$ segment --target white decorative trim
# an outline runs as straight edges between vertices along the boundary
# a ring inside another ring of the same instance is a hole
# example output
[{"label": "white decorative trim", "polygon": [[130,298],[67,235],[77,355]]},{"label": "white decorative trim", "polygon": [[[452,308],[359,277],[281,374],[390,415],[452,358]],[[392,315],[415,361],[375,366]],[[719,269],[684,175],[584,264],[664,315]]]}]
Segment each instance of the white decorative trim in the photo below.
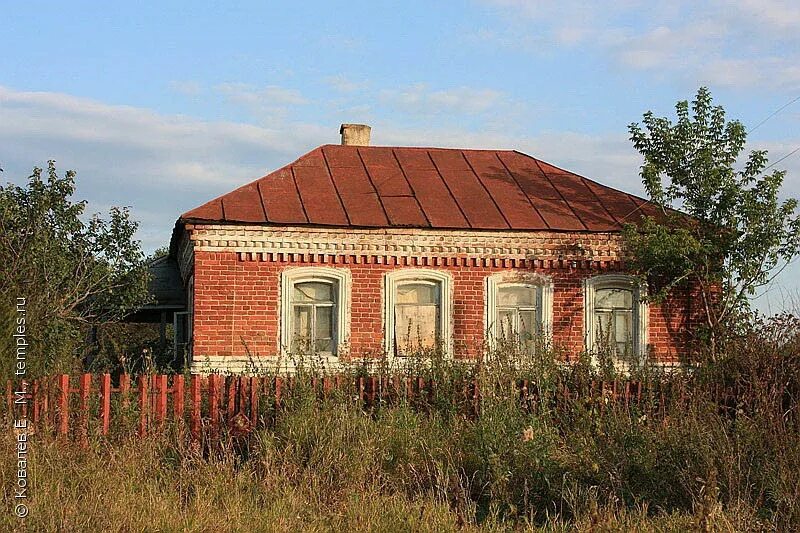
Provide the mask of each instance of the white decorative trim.
[{"label": "white decorative trim", "polygon": [[384,291],[383,295],[384,307],[383,314],[384,348],[389,359],[395,358],[394,347],[395,342],[394,321],[395,296],[397,285],[402,282],[417,280],[434,281],[440,284],[441,309],[439,320],[439,332],[446,356],[452,354],[453,288],[452,275],[447,271],[427,269],[415,269],[401,268],[384,274]]},{"label": "white decorative trim", "polygon": [[[249,356],[216,356],[197,357],[190,365],[190,373],[195,374],[212,374],[268,376],[283,375],[295,375],[299,370],[311,371],[316,375],[338,375],[364,370],[377,373],[403,373],[430,367],[431,360],[414,360],[413,358],[397,357],[388,362],[382,358],[348,360],[339,358],[333,360],[317,357],[294,358],[279,356],[263,356],[259,355]],[[451,359],[452,363],[469,367],[475,364],[475,359]]]},{"label": "white decorative trim", "polygon": [[195,243],[187,237],[188,233],[184,231],[177,252],[177,261],[180,273],[184,280],[188,278],[192,273],[194,264],[194,251],[193,246]]},{"label": "white decorative trim", "polygon": [[351,310],[350,306],[352,289],[352,280],[350,270],[343,268],[317,267],[288,267],[281,272],[278,308],[280,318],[278,344],[281,348],[281,354],[287,355],[290,347],[288,341],[291,322],[291,309],[287,302],[291,301],[293,285],[300,281],[334,281],[338,289],[337,297],[336,330],[336,353],[326,358],[330,360],[336,360],[346,345],[349,339]]},{"label": "white decorative trim", "polygon": [[496,273],[486,277],[484,304],[484,329],[489,346],[494,346],[498,337],[496,318],[497,312],[497,290],[504,285],[522,285],[538,288],[537,312],[540,320],[543,334],[546,342],[550,342],[552,338],[553,316],[553,303],[554,285],[551,277],[537,273],[516,271]]},{"label": "white decorative trim", "polygon": [[585,341],[586,350],[592,355],[593,363],[595,359],[595,349],[594,342],[595,336],[593,314],[594,316],[594,301],[595,291],[602,288],[614,288],[629,289],[633,291],[634,305],[634,345],[637,351],[636,356],[642,359],[647,356],[649,320],[649,305],[642,299],[646,296],[647,286],[643,281],[633,276],[622,274],[604,274],[584,279],[584,319]]},{"label": "white decorative trim", "polygon": [[355,255],[400,257],[443,256],[460,256],[472,258],[491,258],[501,260],[538,259],[562,259],[568,261],[613,261],[621,259],[621,241],[618,233],[555,232],[545,231],[530,232],[404,229],[373,229],[301,227],[282,227],[231,225],[199,225],[192,228],[190,235],[195,251],[233,251],[245,254],[298,254],[302,256],[324,255],[329,256]]}]

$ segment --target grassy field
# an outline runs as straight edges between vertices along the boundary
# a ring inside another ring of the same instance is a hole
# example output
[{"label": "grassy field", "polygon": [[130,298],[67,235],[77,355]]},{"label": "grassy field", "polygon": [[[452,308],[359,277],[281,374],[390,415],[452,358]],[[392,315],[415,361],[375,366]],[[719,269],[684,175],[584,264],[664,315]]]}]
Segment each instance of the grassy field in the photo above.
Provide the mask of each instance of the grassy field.
[{"label": "grassy field", "polygon": [[[31,511],[24,523],[12,516],[11,506],[15,469],[11,460],[1,462],[4,510],[0,530],[61,531],[304,531],[794,531],[800,524],[800,445],[796,396],[800,375],[797,345],[762,336],[744,340],[729,358],[693,378],[693,400],[656,421],[636,409],[601,408],[583,401],[560,408],[521,409],[518,397],[487,378],[479,417],[466,416],[457,404],[441,400],[422,408],[401,404],[366,412],[346,395],[324,401],[298,391],[276,417],[247,440],[227,438],[217,447],[192,445],[178,427],[144,439],[125,432],[91,442],[88,450],[40,436],[31,444]],[[757,393],[732,413],[710,400],[715,383],[748,384]],[[13,458],[13,438],[7,434],[3,453]],[[553,369],[528,368],[542,378]]]}]

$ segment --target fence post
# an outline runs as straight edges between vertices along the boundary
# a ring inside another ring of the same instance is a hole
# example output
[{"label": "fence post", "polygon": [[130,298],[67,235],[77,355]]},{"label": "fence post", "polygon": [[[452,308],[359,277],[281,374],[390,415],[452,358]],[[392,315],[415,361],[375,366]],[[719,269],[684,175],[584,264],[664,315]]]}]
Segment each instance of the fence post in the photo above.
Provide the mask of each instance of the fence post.
[{"label": "fence post", "polygon": [[369,408],[375,408],[376,390],[376,377],[371,375],[369,382]]},{"label": "fence post", "polygon": [[[227,385],[226,410],[227,421],[231,421],[236,411],[237,389],[240,385],[240,379],[236,376],[228,376],[225,381],[225,383]],[[226,392],[224,388],[222,392]]]},{"label": "fence post", "polygon": [[104,373],[101,377],[101,418],[102,422],[101,431],[102,435],[107,435],[109,431],[110,421],[110,411],[111,389],[111,377],[109,373]]},{"label": "fence post", "polygon": [[139,436],[142,437],[146,435],[147,431],[147,417],[149,404],[148,377],[144,375],[140,375],[138,379],[138,405],[140,413],[139,426]]},{"label": "fence post", "polygon": [[155,382],[154,386],[157,387],[156,396],[156,419],[159,424],[163,424],[166,418],[167,400],[167,375],[162,374],[154,376]]},{"label": "fence post", "polygon": [[219,376],[218,374],[211,374],[209,378],[208,388],[209,392],[209,403],[211,426],[212,439],[216,439],[219,425],[218,412],[219,390],[218,392]]},{"label": "fence post", "polygon": [[250,407],[251,421],[254,427],[256,427],[258,420],[258,411],[260,388],[260,378],[251,375],[250,380]]},{"label": "fence post", "polygon": [[88,373],[85,373],[80,376],[79,385],[80,407],[80,438],[81,446],[88,447],[89,406],[88,402],[90,392],[92,375]]},{"label": "fence post", "polygon": [[59,427],[58,432],[62,435],[67,435],[69,431],[69,410],[70,376],[66,374],[59,375],[59,399],[58,403],[59,419]]},{"label": "fence post", "polygon": [[192,375],[190,396],[191,408],[191,421],[190,423],[192,436],[195,440],[199,440],[201,436],[200,432],[201,428],[201,399],[200,392],[202,376],[196,374]]},{"label": "fence post", "polygon": [[125,373],[120,375],[119,382],[119,388],[122,399],[121,403],[123,408],[128,408],[130,401],[129,395],[130,389],[130,376]]},{"label": "fence post", "polygon": [[173,385],[172,389],[173,397],[173,416],[176,422],[182,421],[184,413],[184,377],[182,374],[178,374],[173,377]]},{"label": "fence post", "polygon": [[251,382],[248,376],[239,376],[238,381],[239,390],[238,411],[246,416],[247,412],[247,406],[249,402],[249,388],[248,386]]},{"label": "fence post", "polygon": [[366,397],[365,394],[365,388],[364,379],[362,375],[357,378],[357,384],[358,396],[363,408]]},{"label": "fence post", "polygon": [[274,385],[275,393],[275,409],[279,408],[281,405],[282,383],[282,377],[275,377],[275,387]]}]

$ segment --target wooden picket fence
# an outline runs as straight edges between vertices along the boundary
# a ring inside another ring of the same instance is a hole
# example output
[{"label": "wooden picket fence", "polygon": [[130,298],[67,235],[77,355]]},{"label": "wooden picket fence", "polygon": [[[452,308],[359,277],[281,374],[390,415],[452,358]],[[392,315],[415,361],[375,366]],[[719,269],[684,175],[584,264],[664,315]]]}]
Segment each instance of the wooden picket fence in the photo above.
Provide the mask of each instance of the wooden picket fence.
[{"label": "wooden picket fence", "polygon": [[[472,416],[479,415],[482,393],[478,379],[467,379],[455,385],[440,383],[426,377],[405,375],[363,376],[335,375],[320,377],[281,377],[202,375],[140,375],[134,381],[126,373],[115,378],[107,374],[58,375],[27,382],[6,382],[6,414],[8,421],[21,414],[31,422],[36,430],[74,438],[86,445],[90,434],[110,435],[112,424],[130,428],[132,420],[137,424],[137,433],[143,436],[169,423],[178,423],[187,429],[193,439],[216,439],[222,434],[241,436],[269,422],[281,409],[286,399],[300,385],[304,385],[322,399],[337,392],[370,410],[402,400],[425,408],[446,393]],[[636,380],[591,381],[580,384],[559,383],[540,394],[534,382],[520,380],[509,384],[517,389],[522,407],[534,410],[546,404],[556,408],[579,401],[590,409],[634,408],[655,419],[665,415],[670,406],[683,405],[687,399],[687,387],[683,381],[645,384]],[[730,403],[731,394],[722,391],[719,396],[721,404]]]}]

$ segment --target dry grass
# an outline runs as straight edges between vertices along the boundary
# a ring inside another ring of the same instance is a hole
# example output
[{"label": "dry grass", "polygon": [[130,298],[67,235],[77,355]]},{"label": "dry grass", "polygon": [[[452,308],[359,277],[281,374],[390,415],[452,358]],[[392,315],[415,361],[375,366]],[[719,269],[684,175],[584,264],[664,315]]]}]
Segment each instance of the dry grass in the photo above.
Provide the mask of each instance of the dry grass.
[{"label": "dry grass", "polygon": [[[5,511],[0,519],[0,530],[65,531],[621,531],[795,531],[800,523],[800,437],[797,392],[800,388],[800,347],[794,322],[789,329],[759,329],[742,338],[720,365],[695,372],[693,401],[687,406],[655,421],[629,409],[601,409],[578,401],[564,409],[521,410],[518,396],[504,388],[508,375],[522,371],[542,388],[557,371],[552,365],[513,369],[498,365],[484,376],[481,415],[475,419],[449,403],[446,387],[422,410],[403,403],[367,412],[346,396],[322,401],[302,392],[287,398],[281,413],[247,441],[228,439],[213,450],[190,445],[177,427],[143,440],[123,433],[92,441],[88,450],[40,436],[33,441],[30,458],[31,488],[30,514],[24,523],[11,516],[14,466],[10,460],[0,463]],[[720,410],[707,393],[718,384],[735,383],[752,392],[747,402],[733,411]],[[461,376],[461,369],[436,368],[438,383]],[[2,439],[5,457],[13,457],[13,440],[9,434]]]}]

